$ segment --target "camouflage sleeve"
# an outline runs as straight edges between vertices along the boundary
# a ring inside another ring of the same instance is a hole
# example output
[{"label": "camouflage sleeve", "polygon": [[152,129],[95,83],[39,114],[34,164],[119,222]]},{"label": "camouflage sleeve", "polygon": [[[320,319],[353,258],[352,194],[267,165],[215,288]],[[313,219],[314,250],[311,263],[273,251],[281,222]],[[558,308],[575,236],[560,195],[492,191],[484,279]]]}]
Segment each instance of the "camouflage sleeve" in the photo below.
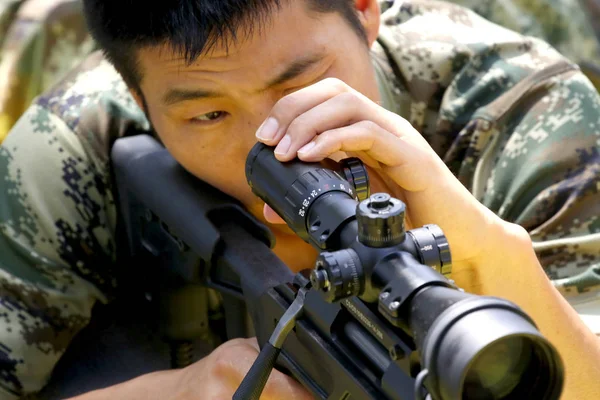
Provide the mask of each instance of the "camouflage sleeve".
[{"label": "camouflage sleeve", "polygon": [[99,162],[65,122],[48,109],[39,105],[32,105],[16,124],[0,148],[0,248],[0,399],[10,399],[41,389],[47,381],[54,366],[75,334],[88,323],[92,307],[96,301],[106,302],[115,283],[113,234],[115,221],[115,210],[108,180],[108,168]]},{"label": "camouflage sleeve", "polygon": [[[78,0],[24,0],[7,25],[5,34],[0,39],[2,46],[0,50],[0,84],[0,144],[9,130],[30,104],[32,100],[57,82],[71,69],[78,64],[95,49],[95,45],[88,32],[82,8],[82,2]],[[8,0],[5,13],[8,14],[9,6],[15,0]],[[3,0],[0,0],[0,25],[2,14]]]},{"label": "camouflage sleeve", "polygon": [[[422,0],[399,2],[384,14],[382,47],[396,61],[396,91],[410,93],[409,100],[399,95],[392,107],[402,113],[421,132],[458,178],[480,201],[504,219],[522,225],[530,233],[538,256],[549,277],[582,315],[596,333],[600,334],[600,227],[600,96],[591,83],[578,68],[546,43],[536,38],[523,36],[487,21],[469,10],[449,3]],[[576,305],[586,303],[585,313]]]},{"label": "camouflage sleeve", "polygon": [[593,24],[598,24],[588,13],[583,1],[559,0],[505,0],[501,1],[489,0],[449,0],[449,2],[469,8],[488,20],[525,35],[532,36],[545,40],[565,56],[578,63],[584,61],[600,63],[600,47]]},{"label": "camouflage sleeve", "polygon": [[468,150],[481,155],[475,166],[472,187],[483,203],[505,219],[522,225],[530,231],[538,257],[555,285],[567,298],[592,329],[600,336],[600,97],[590,81],[576,70],[550,76],[537,87],[532,87],[502,115],[497,114],[498,106],[502,106],[502,99],[482,110],[481,119],[489,119],[490,125],[482,126],[470,125],[474,135],[486,135],[491,131],[497,136],[484,147],[471,142]]}]

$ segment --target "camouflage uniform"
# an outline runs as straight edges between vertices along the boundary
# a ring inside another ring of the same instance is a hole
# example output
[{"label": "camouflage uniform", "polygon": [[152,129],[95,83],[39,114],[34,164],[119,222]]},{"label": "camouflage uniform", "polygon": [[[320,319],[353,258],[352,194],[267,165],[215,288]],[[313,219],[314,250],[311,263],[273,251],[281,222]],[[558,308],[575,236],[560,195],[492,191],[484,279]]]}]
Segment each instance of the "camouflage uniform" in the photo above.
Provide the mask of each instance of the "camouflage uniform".
[{"label": "camouflage uniform", "polygon": [[[525,37],[486,21],[467,9],[441,2],[420,0],[397,2],[384,13],[380,37],[371,50],[383,106],[407,118],[418,129],[458,178],[481,202],[505,219],[522,225],[530,232],[540,259],[549,276],[570,300],[600,296],[600,153],[600,96],[580,70],[541,40]],[[0,398],[12,398],[21,393],[38,390],[46,382],[53,367],[75,334],[88,323],[93,303],[110,301],[119,282],[115,262],[115,231],[116,211],[108,151],[116,139],[138,131],[148,131],[151,127],[117,73],[97,52],[57,85],[36,100],[15,125],[0,149],[0,218],[0,354]]]},{"label": "camouflage uniform", "polygon": [[450,2],[470,8],[488,20],[523,34],[541,38],[549,43],[567,57],[579,64],[582,70],[599,90],[600,87],[600,0],[505,0],[501,1],[489,0],[450,0]]},{"label": "camouflage uniform", "polygon": [[512,0],[506,1],[484,0],[450,0],[448,1],[471,9],[488,20],[525,35],[533,36],[544,39],[565,56],[576,62],[588,61],[600,65],[600,47],[595,32],[592,19],[588,17],[584,1],[570,0]]},{"label": "camouflage uniform", "polygon": [[590,21],[596,35],[600,40],[600,0],[578,0],[584,10]]},{"label": "camouflage uniform", "polygon": [[80,0],[28,0],[24,1],[0,0],[0,84],[0,144],[8,131],[27,108],[35,97],[54,84],[95,49],[95,45],[88,32],[82,12],[82,4]]}]

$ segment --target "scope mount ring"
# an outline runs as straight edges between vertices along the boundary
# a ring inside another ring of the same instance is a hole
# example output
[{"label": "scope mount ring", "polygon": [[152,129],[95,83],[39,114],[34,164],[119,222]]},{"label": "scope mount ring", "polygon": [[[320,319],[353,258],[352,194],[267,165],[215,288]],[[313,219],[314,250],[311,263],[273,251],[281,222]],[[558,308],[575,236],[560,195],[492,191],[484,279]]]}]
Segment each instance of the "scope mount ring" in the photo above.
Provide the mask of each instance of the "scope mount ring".
[{"label": "scope mount ring", "polygon": [[[424,383],[429,375],[429,371],[426,369],[422,369],[419,373],[415,379],[415,383],[414,390],[415,400],[430,400],[432,396],[428,393]],[[424,397],[423,395],[423,390],[427,393]]]}]

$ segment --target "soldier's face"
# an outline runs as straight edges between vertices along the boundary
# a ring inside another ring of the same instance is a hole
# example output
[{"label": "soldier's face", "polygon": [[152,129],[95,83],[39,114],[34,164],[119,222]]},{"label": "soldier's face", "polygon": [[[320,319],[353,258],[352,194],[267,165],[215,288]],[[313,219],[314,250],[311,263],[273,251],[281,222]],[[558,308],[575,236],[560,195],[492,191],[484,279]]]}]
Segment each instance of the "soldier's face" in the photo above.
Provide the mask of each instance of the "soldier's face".
[{"label": "soldier's face", "polygon": [[[377,86],[367,44],[338,13],[314,14],[306,10],[303,1],[283,2],[282,8],[258,31],[248,39],[238,43],[232,43],[227,52],[219,47],[199,59],[192,65],[186,65],[185,60],[163,48],[143,49],[138,56],[143,75],[141,88],[153,126],[172,155],[189,171],[201,179],[241,201],[252,213],[265,222],[262,211],[264,203],[252,194],[245,177],[245,163],[248,152],[257,141],[255,134],[275,103],[286,95],[328,77],[337,77],[373,100],[378,101]],[[377,6],[370,6],[359,15],[371,42],[376,38],[379,21]],[[294,242],[296,253],[307,249],[286,226],[269,224],[276,234],[278,243]]]}]

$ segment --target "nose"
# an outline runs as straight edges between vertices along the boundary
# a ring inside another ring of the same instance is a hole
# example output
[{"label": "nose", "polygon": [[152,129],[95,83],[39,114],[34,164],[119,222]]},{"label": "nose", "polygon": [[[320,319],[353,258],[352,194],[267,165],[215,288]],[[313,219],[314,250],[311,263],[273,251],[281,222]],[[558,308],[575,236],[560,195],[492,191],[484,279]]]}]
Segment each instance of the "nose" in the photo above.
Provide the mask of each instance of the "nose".
[{"label": "nose", "polygon": [[268,117],[276,103],[283,97],[283,93],[279,93],[273,90],[269,90],[252,97],[252,102],[249,102],[249,106],[247,111],[249,120],[253,127],[254,131],[256,131],[264,121]]},{"label": "nose", "polygon": [[278,96],[272,93],[265,93],[253,98],[250,107],[247,109],[244,124],[244,128],[249,132],[244,135],[246,150],[250,151],[251,147],[257,142],[256,133],[259,128],[268,117],[277,101],[281,96]]}]

